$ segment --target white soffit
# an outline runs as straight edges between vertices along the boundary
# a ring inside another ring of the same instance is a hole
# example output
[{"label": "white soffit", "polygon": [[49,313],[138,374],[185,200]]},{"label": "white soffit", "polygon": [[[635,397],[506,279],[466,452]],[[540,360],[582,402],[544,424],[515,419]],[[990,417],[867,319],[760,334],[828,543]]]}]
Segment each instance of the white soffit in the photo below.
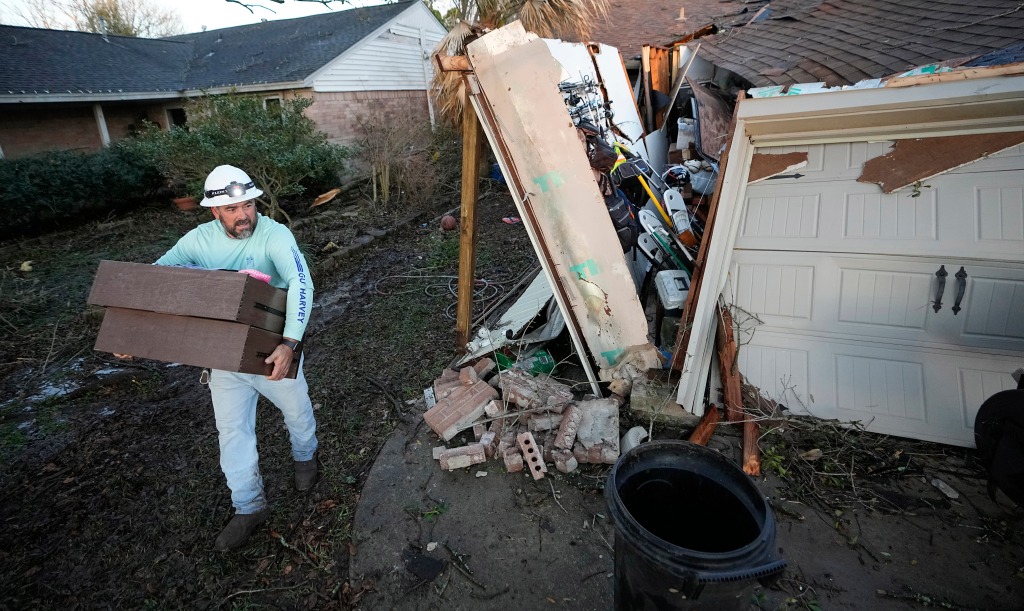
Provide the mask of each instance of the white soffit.
[{"label": "white soffit", "polygon": [[703,411],[703,389],[707,382],[706,352],[713,349],[715,307],[726,280],[740,220],[751,160],[757,147],[827,142],[897,139],[974,133],[1024,130],[1024,76],[981,78],[908,87],[854,90],[742,100],[736,112],[736,122],[720,192],[715,225],[704,270],[677,398],[679,405],[697,413]]}]

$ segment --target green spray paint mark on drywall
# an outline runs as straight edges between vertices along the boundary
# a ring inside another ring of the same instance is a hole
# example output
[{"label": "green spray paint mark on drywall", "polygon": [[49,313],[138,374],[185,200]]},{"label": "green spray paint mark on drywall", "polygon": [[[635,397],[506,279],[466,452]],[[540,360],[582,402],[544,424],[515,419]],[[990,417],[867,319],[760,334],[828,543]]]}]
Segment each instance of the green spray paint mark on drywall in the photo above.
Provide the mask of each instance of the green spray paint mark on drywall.
[{"label": "green spray paint mark on drywall", "polygon": [[605,358],[612,366],[616,365],[626,351],[623,349],[619,348],[612,350],[601,352],[601,356]]},{"label": "green spray paint mark on drywall", "polygon": [[598,275],[598,268],[595,261],[592,258],[569,268],[572,273],[576,274],[580,280],[586,280],[590,276]]},{"label": "green spray paint mark on drywall", "polygon": [[555,170],[534,179],[533,182],[539,186],[542,192],[547,192],[564,184],[564,180]]}]

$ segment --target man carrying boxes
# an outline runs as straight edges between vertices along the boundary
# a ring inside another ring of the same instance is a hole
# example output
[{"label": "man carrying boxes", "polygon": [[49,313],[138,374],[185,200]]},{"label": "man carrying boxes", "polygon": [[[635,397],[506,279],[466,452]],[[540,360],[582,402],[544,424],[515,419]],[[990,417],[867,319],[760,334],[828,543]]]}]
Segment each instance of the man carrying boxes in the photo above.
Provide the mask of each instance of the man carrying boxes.
[{"label": "man carrying boxes", "polygon": [[[225,165],[214,169],[207,177],[202,206],[211,208],[215,220],[202,224],[185,235],[165,254],[156,261],[156,265],[197,267],[209,270],[240,270],[265,279],[273,286],[288,290],[282,337],[278,346],[263,348],[259,355],[269,354],[263,361],[269,371],[266,375],[212,368],[209,381],[220,446],[220,461],[236,512],[216,539],[214,547],[218,552],[240,548],[256,528],[270,516],[259,469],[255,425],[258,394],[265,396],[282,412],[289,434],[295,466],[295,487],[301,491],[310,489],[317,479],[315,420],[301,363],[301,342],[312,306],[313,285],[306,262],[288,228],[257,212],[254,199],[263,193],[243,170]],[[226,325],[248,332],[250,328],[233,322],[209,321],[193,317],[174,316],[164,320]],[[107,313],[135,313],[140,317],[161,315],[112,307]],[[299,359],[296,373],[292,359]],[[246,348],[250,349],[250,340],[246,338]],[[256,305],[272,312],[273,308]]]}]

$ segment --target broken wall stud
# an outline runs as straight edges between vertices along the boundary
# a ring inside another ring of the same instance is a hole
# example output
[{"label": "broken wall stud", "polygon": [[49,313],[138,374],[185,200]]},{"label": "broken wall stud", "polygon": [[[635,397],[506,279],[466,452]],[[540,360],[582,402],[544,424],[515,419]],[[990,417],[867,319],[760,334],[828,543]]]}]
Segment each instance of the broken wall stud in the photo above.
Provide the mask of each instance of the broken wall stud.
[{"label": "broken wall stud", "polygon": [[543,478],[547,469],[540,451],[532,434],[528,432],[517,435],[517,441],[522,451],[523,457],[532,477],[536,480]]}]

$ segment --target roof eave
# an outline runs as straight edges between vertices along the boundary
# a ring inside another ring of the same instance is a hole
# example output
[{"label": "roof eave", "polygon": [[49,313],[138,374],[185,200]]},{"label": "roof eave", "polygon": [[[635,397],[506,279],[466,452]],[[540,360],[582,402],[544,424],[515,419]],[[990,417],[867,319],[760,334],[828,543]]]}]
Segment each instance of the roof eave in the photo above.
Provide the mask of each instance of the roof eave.
[{"label": "roof eave", "polygon": [[178,90],[167,90],[163,91],[141,92],[85,92],[41,93],[0,93],[0,103],[7,104],[42,103],[58,103],[75,102],[82,103],[124,101],[174,99],[182,97],[182,92]]}]

